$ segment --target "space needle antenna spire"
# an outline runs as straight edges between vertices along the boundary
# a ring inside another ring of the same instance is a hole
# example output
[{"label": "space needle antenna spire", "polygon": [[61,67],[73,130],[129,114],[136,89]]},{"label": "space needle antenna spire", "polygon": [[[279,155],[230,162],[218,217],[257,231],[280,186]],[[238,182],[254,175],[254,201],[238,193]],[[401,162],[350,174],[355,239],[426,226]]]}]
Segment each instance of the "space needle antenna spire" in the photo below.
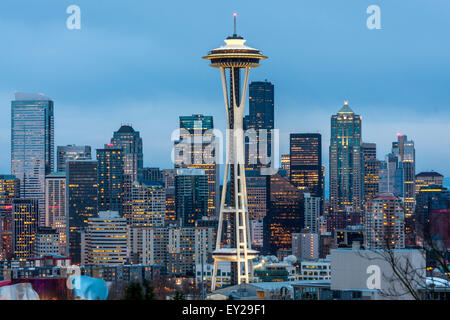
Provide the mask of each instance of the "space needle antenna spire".
[{"label": "space needle antenna spire", "polygon": [[237,35],[237,29],[236,25],[237,13],[233,13],[234,19],[234,35]]}]

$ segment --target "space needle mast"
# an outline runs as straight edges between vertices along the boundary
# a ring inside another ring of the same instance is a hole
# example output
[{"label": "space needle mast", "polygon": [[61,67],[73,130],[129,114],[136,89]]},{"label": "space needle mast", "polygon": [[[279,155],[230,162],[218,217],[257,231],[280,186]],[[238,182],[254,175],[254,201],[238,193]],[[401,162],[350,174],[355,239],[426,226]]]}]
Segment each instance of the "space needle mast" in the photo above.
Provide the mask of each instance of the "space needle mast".
[{"label": "space needle mast", "polygon": [[[259,61],[267,58],[258,50],[245,45],[246,40],[237,34],[236,27],[236,13],[234,13],[234,34],[226,38],[224,46],[211,50],[208,55],[202,58],[210,60],[210,66],[220,69],[225,106],[227,114],[227,140],[226,158],[217,234],[216,247],[213,253],[214,265],[211,290],[215,291],[216,287],[217,274],[219,262],[231,262],[231,284],[249,283],[253,278],[253,269],[252,260],[258,256],[258,251],[252,250],[249,225],[246,182],[245,175],[243,117],[246,96],[250,69],[260,66]],[[222,241],[224,222],[229,230],[229,240]],[[225,206],[226,193],[228,182],[230,186],[230,199]],[[242,94],[241,93],[241,70],[243,71]]]}]

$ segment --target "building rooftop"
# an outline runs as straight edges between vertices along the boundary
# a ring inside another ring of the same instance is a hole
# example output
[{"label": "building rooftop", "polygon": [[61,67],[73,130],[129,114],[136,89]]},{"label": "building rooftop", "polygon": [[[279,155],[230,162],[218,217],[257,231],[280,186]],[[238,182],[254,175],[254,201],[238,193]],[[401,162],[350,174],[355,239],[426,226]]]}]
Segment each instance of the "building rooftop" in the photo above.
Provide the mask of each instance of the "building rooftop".
[{"label": "building rooftop", "polygon": [[416,179],[418,177],[443,177],[443,175],[442,175],[437,172],[432,171],[430,172],[422,172],[416,175]]},{"label": "building rooftop", "polygon": [[349,101],[345,101],[343,106],[338,112],[338,114],[354,114],[354,111],[349,107],[348,102]]}]

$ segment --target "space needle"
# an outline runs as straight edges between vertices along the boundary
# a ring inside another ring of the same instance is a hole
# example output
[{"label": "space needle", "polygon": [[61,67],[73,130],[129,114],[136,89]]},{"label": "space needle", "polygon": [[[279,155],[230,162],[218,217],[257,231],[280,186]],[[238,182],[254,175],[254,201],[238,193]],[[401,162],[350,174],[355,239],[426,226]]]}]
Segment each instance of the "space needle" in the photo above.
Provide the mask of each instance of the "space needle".
[{"label": "space needle", "polygon": [[[217,273],[219,262],[231,262],[231,285],[251,282],[253,278],[253,269],[252,260],[258,257],[258,251],[252,250],[249,225],[246,182],[245,173],[243,116],[250,69],[260,66],[259,61],[267,58],[258,50],[245,45],[246,40],[236,33],[236,13],[234,13],[234,34],[225,40],[225,45],[210,51],[204,59],[210,60],[210,66],[220,69],[225,106],[227,114],[227,133],[226,158],[217,234],[216,247],[213,253],[214,265],[211,288],[213,292],[216,288]],[[229,237],[228,242],[222,241],[224,222],[229,230]],[[228,182],[230,186],[230,196],[229,203],[225,204],[226,193]],[[243,74],[243,81],[241,77],[241,69]]]}]

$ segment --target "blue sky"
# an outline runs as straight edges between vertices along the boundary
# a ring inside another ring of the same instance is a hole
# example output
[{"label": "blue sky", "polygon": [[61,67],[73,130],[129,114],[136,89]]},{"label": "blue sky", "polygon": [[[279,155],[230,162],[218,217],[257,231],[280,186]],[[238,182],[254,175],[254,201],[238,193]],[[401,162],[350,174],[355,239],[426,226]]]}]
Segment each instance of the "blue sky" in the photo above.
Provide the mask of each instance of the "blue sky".
[{"label": "blue sky", "polygon": [[[363,141],[377,143],[379,159],[387,153],[397,133],[405,134],[416,142],[417,171],[434,170],[450,177],[450,55],[449,30],[450,3],[446,0],[382,0],[236,1],[220,2],[216,1],[58,0],[1,0],[0,7],[0,147],[0,172],[8,173],[10,169],[10,104],[15,90],[27,92],[42,92],[55,101],[55,145],[87,144],[97,148],[106,143],[122,123],[130,123],[144,138],[144,165],[170,168],[171,132],[178,126],[178,116],[199,113],[213,115],[217,129],[225,129],[225,114],[218,72],[200,58],[209,50],[223,44],[223,39],[232,33],[232,13],[238,12],[238,33],[248,39],[248,45],[261,49],[270,58],[251,73],[251,80],[269,80],[275,84],[275,125],[281,131],[281,152],[288,151],[288,137],[290,132],[319,132],[323,135],[324,165],[328,164],[328,153],[330,117],[348,99],[354,111],[363,116]],[[81,30],[67,30],[66,25],[66,7],[76,3],[81,9]],[[381,30],[370,30],[366,27],[367,7],[373,3],[381,7]]]}]

